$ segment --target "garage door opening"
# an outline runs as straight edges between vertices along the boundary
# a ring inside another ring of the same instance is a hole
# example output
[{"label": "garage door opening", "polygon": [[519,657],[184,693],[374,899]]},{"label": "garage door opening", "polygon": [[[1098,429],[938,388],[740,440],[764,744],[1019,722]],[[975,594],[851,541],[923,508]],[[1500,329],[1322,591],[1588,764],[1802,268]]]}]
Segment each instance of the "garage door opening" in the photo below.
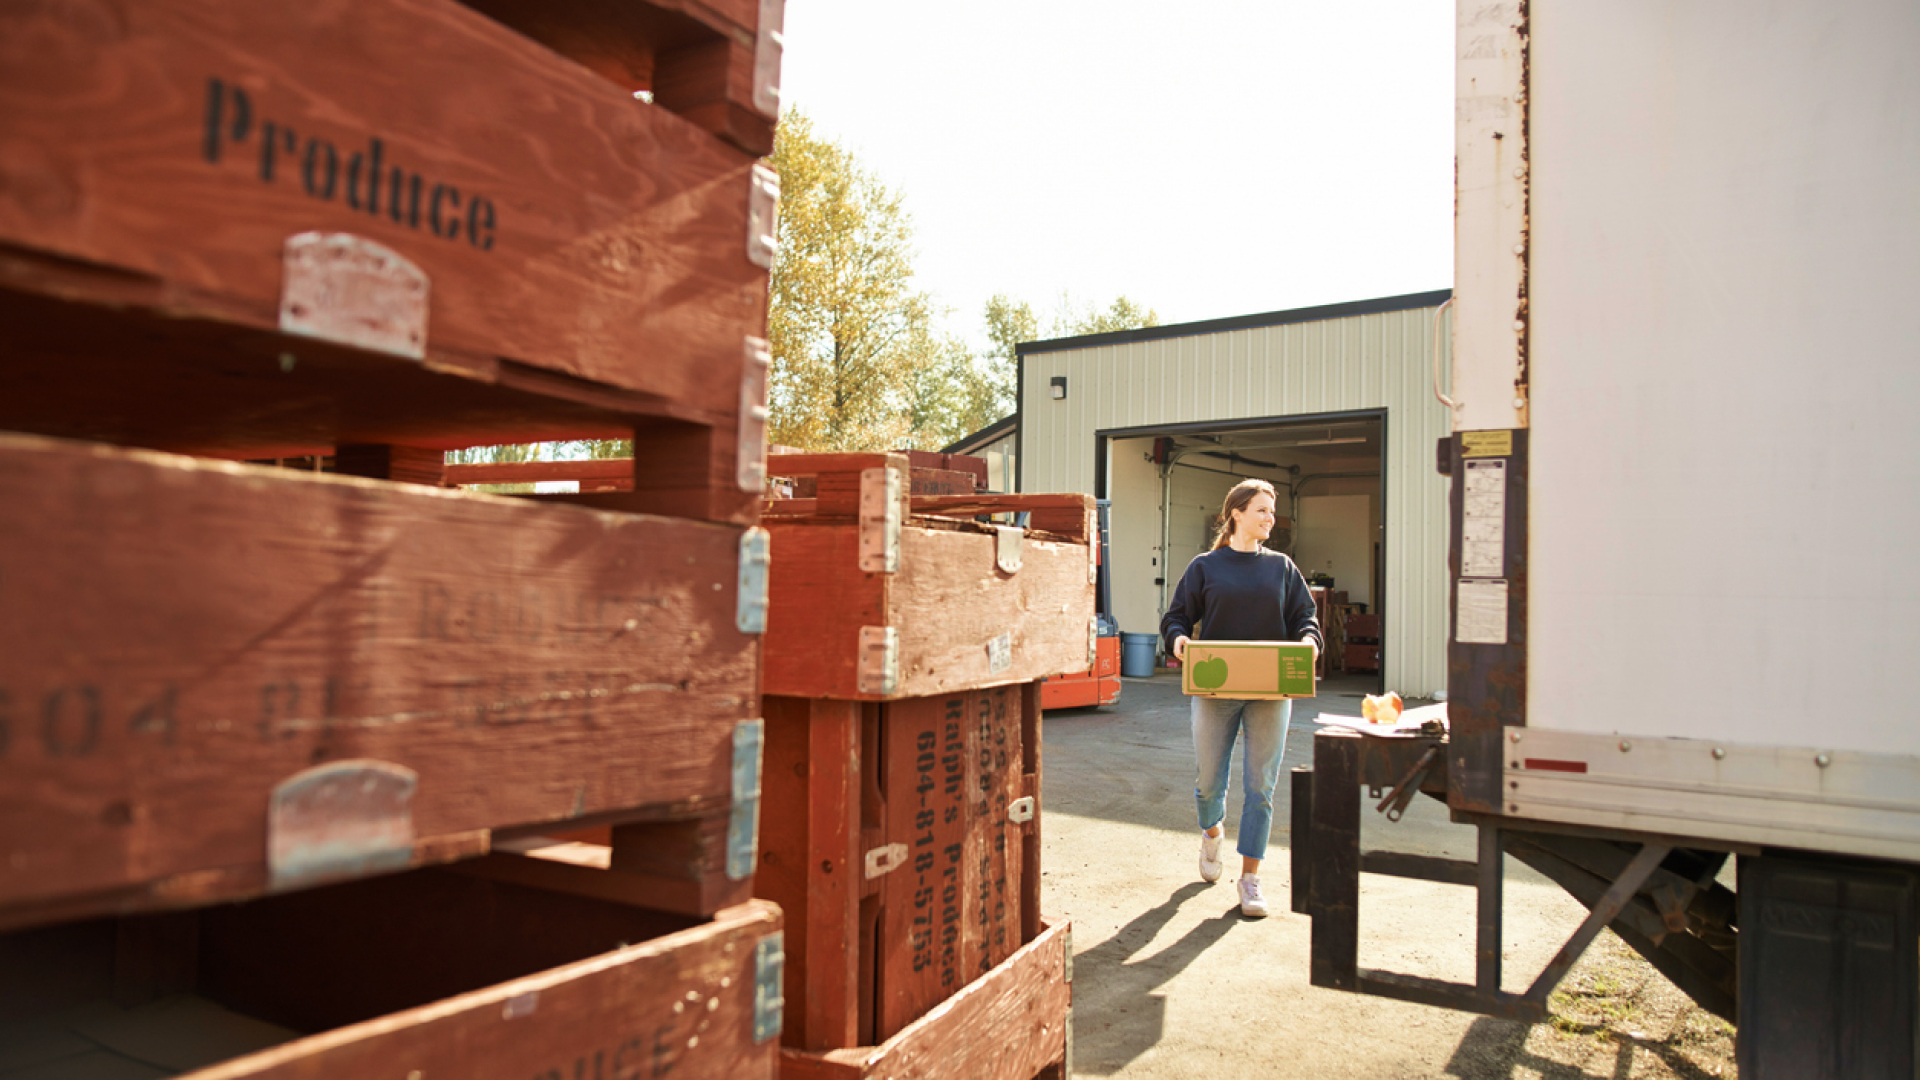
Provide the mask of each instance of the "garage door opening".
[{"label": "garage door opening", "polygon": [[1382,683],[1385,620],[1393,616],[1384,606],[1386,417],[1384,411],[1267,418],[1230,422],[1096,432],[1096,493],[1112,501],[1113,614],[1124,632],[1154,633],[1187,563],[1210,547],[1226,492],[1242,479],[1259,478],[1275,485],[1281,518],[1267,546],[1290,555],[1316,588],[1328,647],[1322,674],[1327,690],[1378,692]]}]

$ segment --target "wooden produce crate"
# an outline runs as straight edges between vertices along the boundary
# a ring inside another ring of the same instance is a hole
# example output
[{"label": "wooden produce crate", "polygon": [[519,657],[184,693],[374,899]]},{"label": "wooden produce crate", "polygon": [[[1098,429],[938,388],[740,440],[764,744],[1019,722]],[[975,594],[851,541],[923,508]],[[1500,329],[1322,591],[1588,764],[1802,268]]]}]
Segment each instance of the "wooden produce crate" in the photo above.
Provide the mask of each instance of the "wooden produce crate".
[{"label": "wooden produce crate", "polygon": [[454,0],[290,6],[230,0],[104,0],[85,18],[29,7],[0,20],[12,59],[0,67],[0,318],[9,331],[0,378],[0,427],[244,460],[300,456],[358,443],[435,449],[548,439],[636,435],[636,494],[653,496],[647,511],[749,523],[763,484],[766,289],[778,182],[749,155]]},{"label": "wooden produce crate", "polygon": [[627,89],[648,92],[655,102],[757,157],[771,153],[778,114],[784,0],[659,0],[615,5],[567,0],[462,0]]},{"label": "wooden produce crate", "polygon": [[[911,497],[908,464],[900,454],[779,455],[769,467],[781,475],[816,477],[816,497],[768,500],[763,511],[772,551],[763,686],[765,693],[798,697],[872,700],[929,696],[990,685],[1020,683],[1090,667],[1095,660],[1093,500],[1083,495],[995,495]],[[1027,528],[972,520],[979,515],[1029,513]]]},{"label": "wooden produce crate", "polygon": [[[618,820],[682,838],[680,869],[628,864],[626,872],[660,877],[663,900],[707,910],[749,896],[759,753],[754,579],[758,531],[678,519],[649,518],[1,433],[0,440],[0,764],[0,927],[236,897],[486,852],[493,835]],[[716,830],[738,854],[729,867],[695,849]]]},{"label": "wooden produce crate", "polygon": [[901,1078],[924,1080],[1067,1080],[1072,1070],[1072,950],[1070,924],[1053,925],[992,971],[970,983],[944,1005],[877,1046],[819,1052],[782,1048],[779,1072],[784,1080],[886,1080]]},{"label": "wooden produce crate", "polygon": [[768,696],[763,703],[767,724],[763,842],[754,895],[780,903],[789,919],[786,1046],[815,1051],[872,1045],[886,1040],[1003,962],[1040,933],[1040,715],[1037,683],[882,702]]},{"label": "wooden produce crate", "polygon": [[33,929],[0,937],[0,1058],[35,1075],[150,1076],[184,1073],[196,1080],[392,1077],[506,1078],[672,1076],[728,1080],[773,1077],[777,1067],[782,914],[757,900],[697,921],[620,903],[494,882],[436,868],[231,905]]}]

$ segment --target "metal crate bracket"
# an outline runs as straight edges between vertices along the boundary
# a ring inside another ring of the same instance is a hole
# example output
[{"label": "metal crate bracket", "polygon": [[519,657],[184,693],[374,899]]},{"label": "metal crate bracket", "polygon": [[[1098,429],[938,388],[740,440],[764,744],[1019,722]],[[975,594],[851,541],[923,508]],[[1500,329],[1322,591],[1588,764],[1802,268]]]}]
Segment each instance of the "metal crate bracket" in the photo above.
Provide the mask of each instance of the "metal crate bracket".
[{"label": "metal crate bracket", "polygon": [[764,720],[756,718],[738,723],[733,734],[732,779],[732,801],[727,843],[727,875],[732,881],[744,880],[752,874],[757,856],[757,835],[761,769],[764,740]]},{"label": "metal crate bracket", "polygon": [[768,596],[770,561],[770,537],[767,529],[755,527],[745,531],[740,540],[736,624],[742,633],[761,633],[765,632],[769,603]]}]

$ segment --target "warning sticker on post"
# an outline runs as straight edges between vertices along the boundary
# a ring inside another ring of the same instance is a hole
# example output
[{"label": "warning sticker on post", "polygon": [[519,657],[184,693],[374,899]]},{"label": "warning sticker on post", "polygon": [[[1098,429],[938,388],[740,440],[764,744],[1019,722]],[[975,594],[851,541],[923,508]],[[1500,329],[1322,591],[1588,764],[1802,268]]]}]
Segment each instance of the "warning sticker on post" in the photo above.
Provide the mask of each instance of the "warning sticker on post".
[{"label": "warning sticker on post", "polygon": [[1502,459],[1465,461],[1461,577],[1496,578],[1504,576],[1504,530],[1506,511],[1506,461]]},{"label": "warning sticker on post", "polygon": [[1509,593],[1508,582],[1504,580],[1460,580],[1457,589],[1456,616],[1456,641],[1462,643],[1507,644]]},{"label": "warning sticker on post", "polygon": [[1485,430],[1461,432],[1462,456],[1466,458],[1487,457],[1508,457],[1512,455],[1513,434],[1512,430]]}]

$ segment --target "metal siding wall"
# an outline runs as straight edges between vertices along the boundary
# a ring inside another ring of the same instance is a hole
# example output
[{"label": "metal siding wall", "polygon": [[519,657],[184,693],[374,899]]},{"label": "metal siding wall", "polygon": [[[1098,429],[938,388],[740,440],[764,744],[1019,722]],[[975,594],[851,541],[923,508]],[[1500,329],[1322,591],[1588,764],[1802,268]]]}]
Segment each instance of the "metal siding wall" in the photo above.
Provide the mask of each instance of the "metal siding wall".
[{"label": "metal siding wall", "polygon": [[[1449,433],[1447,411],[1432,398],[1430,383],[1432,313],[1428,308],[1030,355],[1025,358],[1027,414],[1022,418],[1026,455],[1019,463],[1026,492],[1093,492],[1095,430],[1386,408],[1387,461],[1384,479],[1387,685],[1403,694],[1425,696],[1446,686],[1447,584],[1447,481],[1434,470],[1434,446]],[[1067,403],[1051,401],[1048,380],[1061,373],[1070,379]]]}]

